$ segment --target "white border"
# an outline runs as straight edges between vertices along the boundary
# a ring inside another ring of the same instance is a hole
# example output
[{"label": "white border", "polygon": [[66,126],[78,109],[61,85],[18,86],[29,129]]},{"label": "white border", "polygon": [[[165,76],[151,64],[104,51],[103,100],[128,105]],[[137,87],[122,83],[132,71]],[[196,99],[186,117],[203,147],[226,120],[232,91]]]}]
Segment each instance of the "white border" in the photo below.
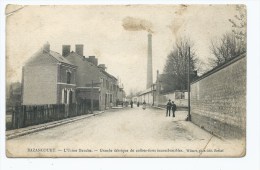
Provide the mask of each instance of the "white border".
[{"label": "white border", "polygon": [[[0,170],[13,170],[17,169],[22,170],[35,169],[39,170],[54,169],[97,169],[114,169],[112,170],[121,169],[161,169],[166,170],[170,169],[193,170],[229,170],[233,169],[238,170],[253,169],[257,170],[260,169],[260,153],[260,122],[259,124],[260,116],[260,108],[260,93],[259,89],[260,85],[260,72],[259,68],[260,64],[260,54],[259,50],[260,46],[259,40],[260,36],[259,32],[260,30],[260,9],[260,1],[256,0],[238,1],[225,0],[207,1],[203,0],[183,1],[179,0],[173,1],[160,0],[140,1],[117,1],[113,0],[107,1],[95,0],[89,1],[80,0],[72,1],[66,1],[58,0],[54,1],[46,0],[33,1],[25,0],[21,1],[15,0],[2,0],[0,6],[1,10],[0,23],[1,34],[0,35],[1,54],[0,67],[0,80],[1,84],[0,89],[1,93],[0,102],[0,123],[1,127],[0,132]],[[247,88],[247,152],[245,158],[166,158],[154,159],[134,158],[128,159],[124,158],[120,159],[110,158],[93,158],[89,159],[83,158],[72,158],[46,159],[42,158],[40,159],[6,158],[5,153],[5,80],[5,14],[5,4],[69,4],[129,4],[135,4],[206,4],[210,3],[215,4],[225,4],[230,3],[234,4],[241,3],[247,5],[248,19],[248,28],[247,33],[248,37],[247,70],[247,77],[248,81]]]}]

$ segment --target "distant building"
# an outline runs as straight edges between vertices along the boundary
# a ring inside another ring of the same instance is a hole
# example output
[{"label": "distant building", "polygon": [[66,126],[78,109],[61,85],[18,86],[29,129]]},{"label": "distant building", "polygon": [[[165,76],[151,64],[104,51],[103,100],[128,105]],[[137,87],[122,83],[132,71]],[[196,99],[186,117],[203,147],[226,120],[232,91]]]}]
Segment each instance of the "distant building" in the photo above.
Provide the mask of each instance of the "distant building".
[{"label": "distant building", "polygon": [[123,85],[119,85],[119,88],[117,94],[117,103],[115,104],[119,105],[123,104],[122,103],[126,101],[126,94],[124,90]]},{"label": "distant building", "polygon": [[22,86],[20,82],[14,82],[16,83],[11,83],[11,84],[7,86],[7,91],[6,98],[7,104],[6,102],[7,107],[12,106],[21,105],[22,97]]},{"label": "distant building", "polygon": [[[176,83],[171,80],[172,81],[167,81],[171,75],[163,74],[159,74],[159,71],[157,71],[157,78],[155,83],[149,88],[141,92],[138,96],[138,100],[139,102],[143,102],[145,101],[147,105],[163,106],[167,103],[169,99],[175,102],[177,106],[186,107],[187,107],[187,105],[188,93],[186,89],[181,90],[177,89],[174,88],[176,87],[175,85]],[[173,82],[174,83],[169,83],[169,82]]]},{"label": "distant building", "polygon": [[63,57],[58,53],[50,50],[50,46],[48,43],[39,51],[24,65],[22,73],[22,105],[32,105],[55,104],[64,104],[75,103],[76,75],[77,70],[77,66],[76,66]]},{"label": "distant building", "polygon": [[149,88],[141,92],[140,93],[138,96],[138,101],[142,103],[144,102],[149,105],[153,105],[155,103],[156,95],[156,84],[153,85]]},{"label": "distant building", "polygon": [[[116,105],[116,101],[121,97],[117,79],[110,74],[106,72],[106,67],[103,63],[98,65],[98,59],[94,56],[90,56],[87,58],[83,56],[83,45],[76,45],[76,52],[64,53],[65,58],[73,64],[78,66],[76,77],[77,86],[76,87],[76,98],[77,102],[85,102],[90,106],[92,97],[93,99],[94,108],[99,110],[103,110]],[[71,48],[66,46],[62,47]],[[64,48],[63,51],[67,51]]]}]

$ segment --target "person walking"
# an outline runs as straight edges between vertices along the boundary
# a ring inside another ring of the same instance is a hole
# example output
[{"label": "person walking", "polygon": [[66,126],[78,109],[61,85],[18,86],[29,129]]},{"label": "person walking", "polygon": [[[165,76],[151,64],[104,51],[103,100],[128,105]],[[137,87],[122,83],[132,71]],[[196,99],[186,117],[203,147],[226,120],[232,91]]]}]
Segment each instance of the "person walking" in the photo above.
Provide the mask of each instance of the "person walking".
[{"label": "person walking", "polygon": [[170,118],[171,106],[172,106],[171,102],[170,98],[166,106],[167,111],[166,109],[166,117],[168,117],[168,114]]},{"label": "person walking", "polygon": [[144,111],[146,108],[146,102],[144,100],[143,105],[142,109],[143,108]]},{"label": "person walking", "polygon": [[131,107],[132,109],[133,107],[133,103],[132,99],[130,103]]},{"label": "person walking", "polygon": [[173,117],[175,117],[175,112],[177,108],[175,103],[174,102],[173,100],[172,103],[172,107]]},{"label": "person walking", "polygon": [[137,107],[139,107],[139,103],[140,104],[138,100],[137,105]]}]

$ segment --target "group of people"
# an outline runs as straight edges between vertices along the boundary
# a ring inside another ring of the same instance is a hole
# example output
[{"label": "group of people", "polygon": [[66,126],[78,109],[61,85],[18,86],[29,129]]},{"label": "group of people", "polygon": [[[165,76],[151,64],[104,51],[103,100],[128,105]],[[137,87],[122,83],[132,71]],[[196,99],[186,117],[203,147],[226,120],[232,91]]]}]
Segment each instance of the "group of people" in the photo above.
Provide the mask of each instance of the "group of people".
[{"label": "group of people", "polygon": [[[142,107],[145,111],[146,107],[146,102],[145,101],[142,103],[143,107]],[[134,103],[131,99],[130,104],[132,109],[133,107],[133,103]],[[138,100],[137,105],[138,108],[140,104]]]},{"label": "group of people", "polygon": [[[177,108],[175,103],[174,102],[174,101],[171,102],[170,98],[167,104],[166,111],[166,117],[171,116],[171,110],[172,112],[172,116],[175,117],[175,112]],[[145,111],[146,107],[146,103],[145,101],[141,104],[143,104],[143,107],[142,107]],[[130,104],[132,109],[133,107],[133,103],[134,103],[131,99]],[[138,101],[137,103],[137,107],[139,107],[140,103]]]},{"label": "group of people", "polygon": [[166,117],[170,116],[168,117],[170,117],[171,113],[172,110],[173,116],[174,118],[175,116],[175,112],[177,108],[175,103],[174,102],[174,101],[171,102],[170,98],[169,100],[166,107]]}]

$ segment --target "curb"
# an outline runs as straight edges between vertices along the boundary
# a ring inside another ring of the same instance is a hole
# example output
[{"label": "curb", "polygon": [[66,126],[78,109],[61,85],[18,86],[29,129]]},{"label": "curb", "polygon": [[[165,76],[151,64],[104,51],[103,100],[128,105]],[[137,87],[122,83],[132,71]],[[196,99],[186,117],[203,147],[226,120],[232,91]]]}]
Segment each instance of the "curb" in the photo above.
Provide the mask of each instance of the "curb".
[{"label": "curb", "polygon": [[165,110],[165,108],[156,106],[151,106],[154,108],[158,109]]},{"label": "curb", "polygon": [[36,132],[52,128],[62,125],[77,121],[81,120],[97,115],[104,113],[104,111],[99,111],[101,112],[90,114],[91,115],[87,115],[83,117],[75,117],[71,119],[65,120],[67,119],[63,120],[59,120],[51,123],[52,122],[48,122],[51,124],[49,125],[44,125],[44,124],[40,127],[33,128],[19,132],[8,135],[6,135],[6,140],[12,139],[22,136],[30,134]]}]

